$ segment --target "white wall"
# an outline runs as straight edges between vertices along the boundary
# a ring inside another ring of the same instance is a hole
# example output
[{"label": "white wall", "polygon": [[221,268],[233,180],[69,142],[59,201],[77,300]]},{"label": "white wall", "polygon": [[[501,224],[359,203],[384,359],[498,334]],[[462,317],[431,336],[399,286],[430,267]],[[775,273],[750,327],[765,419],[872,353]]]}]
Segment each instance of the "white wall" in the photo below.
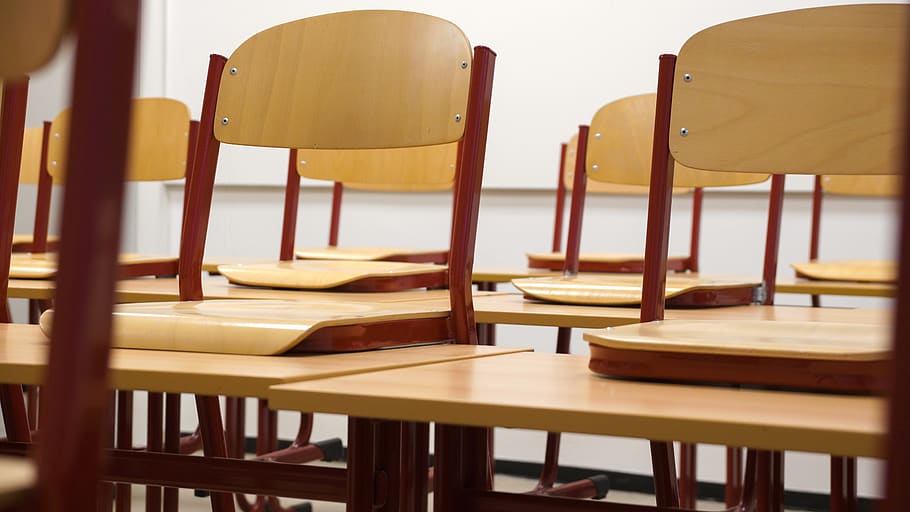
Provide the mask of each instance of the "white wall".
[{"label": "white wall", "polygon": [[[346,9],[391,8],[423,11],[450,19],[462,27],[473,43],[487,45],[498,52],[493,105],[476,260],[478,266],[524,265],[524,251],[548,250],[551,237],[553,197],[558,146],[601,105],[613,99],[654,89],[658,53],[677,51],[686,37],[703,27],[734,18],[804,6],[843,2],[777,0],[758,3],[712,0],[638,2],[565,0],[561,2],[532,1],[521,4],[473,0],[447,1],[281,1],[199,0],[192,2],[167,0],[145,3],[139,94],[169,96],[185,101],[198,117],[208,53],[229,54],[245,37],[267,26],[309,15]],[[223,149],[207,246],[210,255],[271,256],[277,255],[286,152]],[[348,192],[342,222],[341,244],[374,244],[410,240],[403,235],[420,232],[418,245],[430,247],[445,245],[449,201],[444,193],[424,196]],[[712,273],[759,273],[766,197],[757,191],[706,193],[702,253],[702,270]],[[869,199],[838,199],[827,202],[822,255],[888,257],[893,246],[892,204]],[[125,248],[147,252],[176,253],[182,190],[175,185],[146,184],[130,186]],[[642,250],[645,199],[630,197],[590,197],[584,231],[585,249]],[[563,445],[564,464],[649,473],[647,446],[642,441],[570,435]],[[781,262],[804,260],[807,250],[809,199],[803,180],[787,195]],[[308,182],[301,198],[298,243],[324,244],[328,221],[329,189]],[[31,122],[50,117],[66,103],[66,63],[33,82]],[[805,455],[788,458],[788,487],[820,491],[827,489],[826,467],[821,457]],[[543,434],[507,430],[497,438],[497,457],[522,460],[541,460]],[[499,328],[500,344],[551,350],[556,329],[507,326]],[[670,240],[676,253],[685,253],[689,200],[681,197],[674,213],[674,229],[684,234]],[[718,449],[701,458],[700,478],[721,482],[724,469]],[[315,437],[345,436],[343,420],[326,416],[318,422]],[[866,495],[878,493],[878,472],[863,466],[859,491]],[[883,306],[885,301],[831,298],[825,304]],[[295,432],[291,415],[282,415],[281,434],[288,438]],[[22,200],[20,230],[30,229],[27,200]],[[808,304],[806,297],[781,297],[779,302]],[[572,349],[582,353],[586,347],[577,340]],[[194,420],[188,413],[184,425],[191,429]]]}]

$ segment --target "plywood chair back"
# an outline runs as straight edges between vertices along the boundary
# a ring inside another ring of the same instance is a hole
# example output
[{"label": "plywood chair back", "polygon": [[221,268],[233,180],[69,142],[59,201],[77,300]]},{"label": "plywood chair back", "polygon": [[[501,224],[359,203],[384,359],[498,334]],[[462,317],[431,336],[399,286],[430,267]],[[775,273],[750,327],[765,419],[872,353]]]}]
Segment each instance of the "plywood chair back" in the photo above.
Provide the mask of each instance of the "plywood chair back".
[{"label": "plywood chair back", "polygon": [[[719,171],[813,174],[892,174],[898,170],[897,157],[901,142],[900,110],[906,5],[860,5],[806,9],[749,18],[714,26],[689,38],[677,56],[662,56],[656,115],[651,200],[654,206],[649,217],[648,255],[652,263],[645,275],[646,297],[650,297],[642,311],[643,322],[663,317],[663,300],[653,300],[663,288],[666,251],[666,209],[670,204],[669,185],[673,173],[669,163],[675,161],[692,168]],[[777,264],[769,265],[766,251],[765,280],[773,280]],[[835,47],[848,48],[846,52],[832,52]],[[773,287],[765,293],[773,297]]]},{"label": "plywood chair back", "polygon": [[48,240],[48,233],[49,217],[53,179],[47,171],[47,164],[46,160],[50,131],[50,122],[45,122],[43,126],[27,128],[24,133],[23,146],[20,168],[20,184],[36,185],[37,191],[34,224],[32,235],[22,235],[20,240],[16,240],[20,235],[15,235],[12,247],[14,252],[43,252],[56,249],[57,239]]},{"label": "plywood chair back", "polygon": [[70,20],[70,6],[67,0],[4,0],[3,5],[3,15],[0,21],[0,80],[24,75],[45,65],[56,53]]},{"label": "plywood chair back", "polygon": [[[280,260],[285,261],[292,260],[296,225],[296,207],[299,197],[300,177],[333,181],[333,192],[329,231],[328,250],[299,250],[297,257],[312,258],[363,258],[398,261],[445,263],[448,251],[405,251],[387,248],[355,248],[351,254],[342,250],[335,256],[340,225],[340,215],[344,189],[387,192],[429,192],[451,190],[454,183],[459,143],[410,148],[343,150],[326,150],[298,149],[292,150],[287,183]],[[290,173],[290,167],[296,167],[296,174]]]},{"label": "plywood chair back", "polygon": [[[892,282],[896,279],[893,261],[871,260],[866,259],[856,260],[819,261],[819,251],[823,197],[828,194],[854,196],[892,198],[898,195],[901,189],[901,177],[893,175],[817,175],[815,179],[813,192],[809,252],[809,262],[793,264],[798,277],[836,280],[855,281]],[[820,305],[820,296],[812,295],[812,303],[816,306]]]},{"label": "plywood chair back", "polygon": [[[552,254],[529,254],[529,267],[556,270],[563,270],[565,258],[560,252],[562,248],[562,237],[565,195],[567,191],[571,193],[574,185],[578,137],[577,133],[571,136],[568,142],[561,145],[559,176],[556,192],[556,204],[552,250]],[[587,255],[580,255],[579,272],[641,272],[641,258],[634,255]],[[700,189],[694,189],[692,226],[690,234],[690,256],[670,259],[669,270],[698,272],[698,242],[703,194]],[[639,195],[646,196],[648,192],[647,186],[621,184],[603,181],[591,181],[586,184],[586,193],[616,195]],[[673,194],[686,194],[692,189],[684,187],[674,187]]]},{"label": "plywood chair back", "polygon": [[388,149],[462,143],[462,153],[456,173],[456,202],[448,274],[451,295],[453,340],[474,342],[471,296],[471,273],[490,98],[494,54],[484,46],[472,49],[463,33],[452,23],[427,15],[396,11],[352,11],[312,17],[273,27],[248,38],[228,59],[217,55],[211,58],[200,130],[201,135],[188,206],[188,219],[197,219],[181,247],[180,295],[183,300],[202,299],[201,264],[219,143],[288,148],[331,150]]}]

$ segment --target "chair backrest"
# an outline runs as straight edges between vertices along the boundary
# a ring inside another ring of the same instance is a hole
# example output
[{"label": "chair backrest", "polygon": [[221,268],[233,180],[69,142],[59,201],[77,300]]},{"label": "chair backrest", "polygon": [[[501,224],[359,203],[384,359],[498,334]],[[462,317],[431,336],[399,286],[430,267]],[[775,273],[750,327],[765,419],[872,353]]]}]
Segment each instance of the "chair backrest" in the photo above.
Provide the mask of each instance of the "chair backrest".
[{"label": "chair backrest", "polygon": [[21,156],[19,178],[19,183],[35,185],[39,183],[42,170],[41,165],[43,134],[44,130],[43,127],[32,127],[25,129],[23,137],[23,147]]},{"label": "chair backrest", "polygon": [[285,192],[285,207],[280,256],[283,261],[293,259],[296,230],[296,207],[299,197],[300,177],[334,181],[328,243],[332,247],[337,246],[340,227],[340,214],[344,189],[391,192],[426,192],[450,190],[453,186],[458,154],[459,143],[409,148],[345,150],[315,150],[299,149],[291,151],[292,164],[297,170],[297,177],[289,174]]},{"label": "chair backrest", "polygon": [[41,67],[53,57],[59,46],[66,28],[70,21],[69,2],[65,0],[3,0],[3,15],[0,19],[0,78],[21,76]]},{"label": "chair backrest", "polygon": [[30,184],[37,185],[34,225],[32,235],[32,239],[28,251],[33,252],[45,252],[49,247],[47,242],[53,180],[47,170],[47,148],[49,143],[51,126],[51,122],[44,122],[41,127],[27,128],[24,133],[23,147],[20,166],[19,180],[21,184]]},{"label": "chair backrest", "polygon": [[668,194],[673,160],[691,168],[719,171],[814,174],[892,174],[899,171],[898,156],[905,132],[900,122],[908,5],[874,4],[812,8],[753,17],[713,26],[690,37],[677,56],[661,56],[655,123],[649,231],[642,322],[662,318],[664,277],[660,270],[666,263],[666,238],[670,199]]},{"label": "chair backrest", "polygon": [[[466,331],[473,322],[470,279],[491,90],[494,53],[483,46],[473,50],[462,32],[453,23],[428,15],[397,11],[350,11],[307,18],[270,28],[247,39],[228,59],[216,55],[211,59],[200,128],[200,138],[187,217],[198,220],[181,248],[181,299],[201,299],[201,263],[219,142],[245,145],[333,150],[392,149],[462,142],[462,153],[456,173],[456,223],[451,243],[449,275],[453,312],[460,341],[476,339]],[[466,311],[454,312],[461,304],[467,305]]]},{"label": "chair backrest", "polygon": [[[166,98],[138,98],[133,100],[131,117],[127,174],[127,179],[131,181],[155,181],[180,179],[185,177],[187,169],[190,117],[189,109],[185,104],[177,100]],[[67,167],[66,149],[72,133],[69,129],[71,112],[69,108],[57,115],[51,126],[51,137],[48,147],[48,171],[57,183],[65,182]]]}]

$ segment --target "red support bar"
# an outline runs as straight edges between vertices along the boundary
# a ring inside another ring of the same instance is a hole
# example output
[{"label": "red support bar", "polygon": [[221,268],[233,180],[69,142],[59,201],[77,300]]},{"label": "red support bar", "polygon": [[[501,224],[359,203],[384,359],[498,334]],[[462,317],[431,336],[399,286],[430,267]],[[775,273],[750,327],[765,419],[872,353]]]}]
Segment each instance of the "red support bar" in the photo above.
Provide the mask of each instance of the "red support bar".
[{"label": "red support bar", "polygon": [[[0,105],[0,176],[0,275],[8,276],[10,264],[20,170],[28,89],[28,77],[3,81],[2,105]],[[0,284],[0,301],[3,305],[0,309],[0,322],[5,323],[12,322],[6,305],[8,296],[8,279],[4,278]]]},{"label": "red support bar", "polygon": [[[191,120],[188,127],[188,146],[186,160],[186,168],[184,182],[184,188],[182,212],[182,230],[185,229],[187,206],[189,198],[189,191],[193,173],[193,167],[195,164],[195,157],[199,136],[199,121]],[[183,230],[180,237],[183,238]]]},{"label": "red support bar", "polygon": [[196,153],[192,176],[188,186],[189,199],[187,201],[181,244],[179,268],[179,283],[180,301],[203,299],[202,282],[202,265],[217,162],[220,144],[214,136],[215,110],[222,71],[227,59],[219,55],[211,55],[209,65],[203,102]]},{"label": "red support bar", "polygon": [[671,54],[665,54],[660,57],[652,154],[646,243],[645,250],[645,265],[643,277],[642,303],[640,317],[641,323],[664,319],[664,299],[667,265],[670,215],[674,169],[674,162],[669,153],[669,138],[671,105],[676,56]]},{"label": "red support bar", "polygon": [[700,235],[702,215],[703,191],[702,187],[698,187],[693,190],[692,207],[692,219],[690,243],[689,256],[687,264],[687,270],[691,272],[699,272]]},{"label": "red support bar", "polygon": [[823,196],[822,187],[822,176],[818,175],[814,179],[814,185],[812,199],[811,228],[810,238],[809,259],[811,261],[818,259],[820,236],[821,213]]},{"label": "red support bar", "polygon": [[496,54],[487,47],[477,46],[475,52],[465,120],[466,124],[455,194],[454,218],[449,257],[449,282],[452,311],[451,319],[456,343],[477,344],[472,297],[472,274],[484,161]]},{"label": "red support bar", "polygon": [[776,278],[779,254],[781,224],[784,193],[785,175],[772,175],[765,249],[763,274],[764,292],[764,305],[773,305],[776,286]]},{"label": "red support bar", "polygon": [[48,241],[47,243],[51,196],[53,185],[53,180],[47,170],[47,148],[50,136],[51,122],[43,121],[41,152],[38,177],[36,205],[31,252],[37,253],[48,252]]},{"label": "red support bar", "polygon": [[333,185],[332,202],[330,221],[329,236],[328,245],[335,248],[338,244],[338,236],[340,225],[340,213],[342,204],[343,192],[343,183],[335,181]]},{"label": "red support bar", "polygon": [[580,124],[579,128],[573,184],[565,262],[563,272],[565,276],[577,276],[579,265],[581,236],[586,190],[586,154],[589,126]]},{"label": "red support bar", "polygon": [[556,201],[554,221],[554,228],[552,246],[552,252],[560,252],[562,243],[562,232],[564,212],[565,195],[564,170],[567,147],[567,143],[561,143],[560,150],[558,181],[556,189]]},{"label": "red support bar", "polygon": [[37,448],[38,474],[36,494],[42,510],[69,510],[73,507],[94,502],[98,479],[104,462],[101,448],[115,281],[121,229],[121,218],[140,5],[136,0],[84,0],[73,4],[77,35],[72,98],[71,136],[67,150],[69,169],[63,204],[59,268],[57,275],[57,306],[50,346],[44,396],[47,406],[42,411],[47,425],[66,429],[66,435],[44,435]]},{"label": "red support bar", "polygon": [[289,151],[285,196],[280,253],[279,257],[281,261],[290,261],[294,259],[294,251],[300,190],[300,176],[296,168],[298,150],[292,147]]}]

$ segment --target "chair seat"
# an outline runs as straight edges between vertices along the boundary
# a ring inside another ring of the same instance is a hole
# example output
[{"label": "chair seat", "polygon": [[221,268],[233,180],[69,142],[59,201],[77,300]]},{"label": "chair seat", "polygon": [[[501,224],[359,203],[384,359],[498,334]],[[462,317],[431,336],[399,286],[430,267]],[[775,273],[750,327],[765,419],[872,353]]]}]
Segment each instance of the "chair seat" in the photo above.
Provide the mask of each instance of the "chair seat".
[{"label": "chair seat", "polygon": [[447,266],[419,263],[372,261],[295,260],[295,261],[253,264],[220,265],[217,270],[232,283],[253,286],[300,289],[339,289],[366,291],[387,291],[444,285],[447,272]]},{"label": "chair seat", "polygon": [[[230,300],[122,304],[115,307],[113,346],[119,348],[163,350],[253,355],[275,355],[295,351],[307,351],[305,340],[319,330],[331,327],[389,323],[427,319],[445,319],[450,311],[448,300],[358,303],[324,300],[300,301],[276,300]],[[40,324],[43,331],[49,334],[53,319],[53,309],[41,315]]]},{"label": "chair seat", "polygon": [[742,384],[862,392],[875,392],[885,389],[888,362],[890,355],[890,327],[886,325],[820,322],[768,321],[718,321],[678,320],[636,324],[586,332],[584,337],[591,347],[591,369],[596,373],[612,376],[730,384]]},{"label": "chair seat", "polygon": [[[12,241],[12,252],[26,252],[30,251],[34,240],[33,234],[14,234]],[[55,236],[47,236],[47,242],[49,250],[55,250],[59,241],[59,237]]]},{"label": "chair seat", "polygon": [[[50,279],[56,277],[57,267],[57,253],[17,253],[12,255],[10,269],[10,278],[35,279]],[[146,275],[175,275],[177,270],[177,258],[174,257],[125,253],[120,255],[120,277],[122,278]]]},{"label": "chair seat", "polygon": [[816,261],[791,265],[796,271],[798,277],[820,280],[891,283],[896,281],[896,266],[894,261],[878,260],[833,260],[831,261]]},{"label": "chair seat", "polygon": [[[547,277],[516,279],[511,282],[528,297],[552,302],[585,305],[624,306],[640,305],[642,298],[642,276],[638,274],[580,274],[574,277]],[[715,306],[751,303],[755,301],[754,291],[760,284],[759,280],[737,279],[707,279],[689,275],[679,276],[671,275],[667,277],[666,291],[667,305],[680,307],[691,306]]]},{"label": "chair seat", "polygon": [[[588,253],[579,255],[579,272],[636,273],[642,273],[644,269],[644,256],[640,254],[608,253]],[[537,269],[562,270],[565,265],[565,252],[552,252],[550,253],[528,253],[528,267]],[[668,258],[668,271],[681,272],[688,269],[689,257],[676,256]]]},{"label": "chair seat", "polygon": [[393,261],[419,263],[446,263],[448,254],[448,250],[427,250],[400,248],[366,247],[326,247],[322,248],[295,248],[295,256],[300,259],[317,260],[371,261]]}]

